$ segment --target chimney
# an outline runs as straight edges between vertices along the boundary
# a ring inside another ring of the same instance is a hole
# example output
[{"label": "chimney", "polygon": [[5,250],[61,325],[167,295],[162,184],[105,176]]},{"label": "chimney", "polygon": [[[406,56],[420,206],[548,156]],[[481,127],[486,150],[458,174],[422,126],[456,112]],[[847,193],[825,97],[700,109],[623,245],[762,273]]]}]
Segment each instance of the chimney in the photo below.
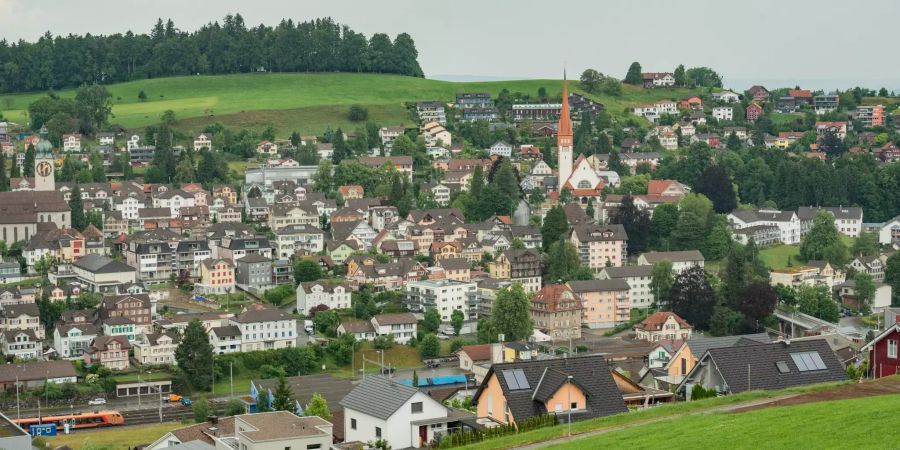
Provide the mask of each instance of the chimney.
[{"label": "chimney", "polygon": [[791,343],[790,340],[791,339],[786,339],[782,340],[782,345],[785,347],[789,347]]},{"label": "chimney", "polygon": [[495,364],[504,362],[503,351],[503,343],[492,343],[490,349],[490,355],[491,363]]},{"label": "chimney", "polygon": [[215,415],[211,415],[207,417],[208,422],[211,424],[218,424],[218,416]]}]

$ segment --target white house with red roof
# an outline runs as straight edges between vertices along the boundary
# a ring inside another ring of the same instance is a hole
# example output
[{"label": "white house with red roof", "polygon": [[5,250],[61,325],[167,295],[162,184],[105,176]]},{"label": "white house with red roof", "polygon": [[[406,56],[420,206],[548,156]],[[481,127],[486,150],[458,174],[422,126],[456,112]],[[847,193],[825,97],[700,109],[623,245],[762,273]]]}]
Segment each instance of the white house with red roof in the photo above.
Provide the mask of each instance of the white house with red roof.
[{"label": "white house with red roof", "polygon": [[692,334],[693,327],[675,313],[665,311],[652,314],[634,327],[637,339],[652,342],[659,342],[665,340],[686,340],[690,338]]}]

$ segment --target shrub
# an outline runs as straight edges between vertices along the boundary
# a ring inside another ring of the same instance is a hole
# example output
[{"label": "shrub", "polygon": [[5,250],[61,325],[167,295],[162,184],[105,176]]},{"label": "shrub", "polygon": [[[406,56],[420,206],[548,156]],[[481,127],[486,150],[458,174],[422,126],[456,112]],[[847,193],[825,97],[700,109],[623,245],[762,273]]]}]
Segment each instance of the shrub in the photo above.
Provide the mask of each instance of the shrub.
[{"label": "shrub", "polygon": [[355,122],[362,122],[368,120],[368,109],[360,105],[351,105],[348,116],[349,120]]}]

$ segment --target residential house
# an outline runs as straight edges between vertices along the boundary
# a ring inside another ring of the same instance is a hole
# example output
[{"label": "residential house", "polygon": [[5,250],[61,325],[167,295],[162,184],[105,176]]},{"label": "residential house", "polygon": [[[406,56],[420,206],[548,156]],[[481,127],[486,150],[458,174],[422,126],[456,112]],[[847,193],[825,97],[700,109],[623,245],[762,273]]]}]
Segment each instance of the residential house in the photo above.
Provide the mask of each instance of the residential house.
[{"label": "residential house", "polygon": [[629,296],[630,286],[622,279],[595,280],[570,281],[566,284],[581,300],[583,310],[582,324],[588,328],[611,328],[630,320],[631,308],[631,301]]},{"label": "residential house", "polygon": [[383,127],[379,129],[379,137],[381,140],[382,146],[392,142],[402,134],[403,134],[406,128],[402,127]]},{"label": "residential house", "polygon": [[99,364],[111,370],[124,370],[130,368],[129,354],[129,350],[132,346],[125,337],[119,336],[97,336],[83,352],[83,358],[84,364],[89,365]]},{"label": "residential house", "polygon": [[750,95],[755,102],[763,102],[769,100],[770,93],[764,86],[758,85],[753,85],[748,91]]},{"label": "residential house", "polygon": [[531,313],[535,328],[539,329],[554,340],[577,339],[581,338],[581,329],[583,321],[583,308],[581,299],[569,286],[562,284],[548,284],[531,297]]},{"label": "residential house", "polygon": [[527,248],[525,249],[512,249],[501,252],[493,261],[489,262],[488,267],[491,278],[504,279],[508,279],[514,283],[520,283],[527,293],[531,293],[536,292],[541,289],[542,283],[541,255],[539,251]]},{"label": "residential house", "polygon": [[297,328],[297,320],[291,315],[273,307],[261,305],[253,305],[230,320],[231,324],[240,328],[241,332],[241,351],[246,352],[250,351],[267,350],[291,347],[295,346],[297,338],[296,332]]},{"label": "residential house", "polygon": [[212,135],[205,133],[200,133],[193,141],[193,147],[195,152],[198,152],[204,148],[208,150],[213,150],[212,145]]},{"label": "residential house", "polygon": [[815,126],[817,139],[821,139],[828,133],[834,133],[839,139],[843,140],[846,136],[848,129],[848,123],[844,121],[816,121]]},{"label": "residential house", "polygon": [[63,151],[67,153],[74,152],[81,152],[82,148],[82,138],[80,134],[64,134],[61,139]]},{"label": "residential house", "polygon": [[90,345],[91,341],[99,335],[100,331],[97,326],[88,321],[83,320],[78,323],[66,323],[59,321],[54,328],[53,347],[59,357],[66,359],[80,359],[86,348]]},{"label": "residential house", "polygon": [[693,327],[675,313],[671,312],[656,312],[646,318],[634,327],[637,339],[652,342],[657,342],[665,339],[672,340],[687,340],[692,336]]},{"label": "residential house", "polygon": [[242,352],[242,338],[241,328],[236,325],[227,325],[218,327],[211,328],[208,333],[210,342],[213,348],[214,353],[220,355],[224,354]]},{"label": "residential house", "polygon": [[272,260],[262,255],[256,254],[243,257],[235,262],[235,284],[243,289],[262,290],[266,289],[273,284],[273,277]]},{"label": "residential house", "polygon": [[[58,385],[68,383],[76,383],[78,374],[70,361],[47,360],[49,361],[33,361],[18,363],[0,364],[0,387],[5,391],[15,391],[16,385],[21,389],[33,389],[44,387],[46,383]],[[26,441],[26,446],[11,446],[5,441],[0,441],[0,448],[19,449],[27,449],[30,441]],[[5,430],[9,428],[4,426]]]},{"label": "residential house", "polygon": [[319,281],[303,282],[296,288],[296,307],[298,312],[305,313],[315,306],[324,305],[331,309],[351,309],[351,290],[346,284],[334,284],[326,280],[317,280]]},{"label": "residential house", "polygon": [[489,151],[490,155],[495,155],[504,157],[509,158],[512,154],[512,145],[509,144],[502,141],[499,141],[491,145]]},{"label": "residential house", "polygon": [[842,363],[825,340],[810,340],[808,341],[783,341],[766,344],[744,345],[708,349],[695,366],[678,386],[677,393],[690,400],[693,386],[698,385],[721,394],[729,395],[752,390],[778,390],[799,386],[829,382],[843,381],[847,379]]},{"label": "residential house", "polygon": [[417,318],[412,314],[408,313],[394,313],[390,314],[380,314],[373,317],[371,321],[377,336],[388,335],[393,335],[394,342],[401,344],[405,344],[416,335]]},{"label": "residential house", "polygon": [[278,144],[274,143],[267,140],[263,140],[258,144],[256,149],[256,153],[264,157],[276,157],[278,154]]},{"label": "residential house", "polygon": [[812,226],[817,212],[822,211],[830,213],[834,218],[836,228],[843,234],[854,238],[858,237],[862,230],[863,220],[863,209],[860,207],[854,207],[841,206],[837,207],[799,207],[797,213],[798,217],[801,221],[804,235]]},{"label": "residential house", "polygon": [[869,367],[869,372],[873,378],[879,378],[894,375],[900,373],[900,356],[898,356],[898,342],[900,342],[900,323],[894,323],[886,326],[884,331],[881,332],[860,349],[860,353],[868,355]]},{"label": "residential house", "polygon": [[199,272],[196,283],[194,285],[194,292],[200,295],[217,294],[225,294],[234,292],[235,284],[235,264],[230,260],[222,258],[221,259],[207,258],[200,263]]},{"label": "residential house", "polygon": [[437,122],[442,125],[446,125],[448,123],[444,106],[441,102],[435,101],[422,101],[416,103],[416,110],[420,123]]},{"label": "residential house", "polygon": [[674,74],[666,72],[659,73],[648,72],[646,73],[642,73],[643,86],[646,88],[673,87],[675,84]]},{"label": "residential house", "polygon": [[374,341],[377,336],[375,332],[375,329],[370,320],[343,320],[336,330],[338,336],[341,336],[345,334],[352,334],[356,341]]},{"label": "residential house", "polygon": [[856,117],[861,122],[864,127],[869,128],[881,126],[885,125],[884,105],[868,105],[866,106],[858,106],[856,110]]},{"label": "residential house", "polygon": [[7,305],[0,309],[0,331],[23,330],[28,330],[33,332],[38,339],[43,340],[45,337],[45,332],[40,320],[40,309],[37,303],[23,303],[17,304]]},{"label": "residential house", "polygon": [[385,377],[377,376],[368,376],[339,402],[343,409],[343,426],[345,442],[370,442],[383,439],[391,448],[429,448],[442,436],[459,426],[460,416],[418,388],[404,385]]},{"label": "residential house", "polygon": [[468,318],[469,303],[475,301],[477,286],[475,282],[463,282],[450,279],[435,279],[429,280],[411,281],[405,285],[406,302],[410,310],[423,312],[435,308],[440,314],[442,322],[449,323],[455,310],[459,310],[464,314],[464,318]]},{"label": "residential house", "polygon": [[149,294],[125,294],[123,295],[112,295],[104,296],[98,308],[97,316],[101,324],[113,318],[124,318],[134,322],[136,332],[145,331],[149,332],[152,327],[152,311],[154,307],[152,304]]},{"label": "residential house", "polygon": [[754,101],[749,105],[747,107],[745,111],[745,116],[747,120],[751,122],[755,122],[763,113],[763,108],[759,104]]},{"label": "residential house", "polygon": [[690,192],[690,188],[683,184],[675,180],[650,180],[648,184],[647,191],[647,195],[656,195],[668,197],[675,197],[682,198]]},{"label": "residential house", "polygon": [[712,110],[712,117],[720,121],[729,121],[733,120],[733,107],[714,107]]},{"label": "residential house", "polygon": [[102,255],[94,254],[88,254],[71,264],[71,271],[76,280],[85,286],[89,292],[116,292],[120,286],[136,282],[136,271],[134,267]]},{"label": "residential house", "polygon": [[297,254],[317,254],[324,250],[325,233],[320,229],[312,225],[298,224],[281,227],[275,231],[276,239],[276,253],[279,258],[289,258]]},{"label": "residential house", "polygon": [[[681,341],[675,352],[670,356],[669,360],[665,365],[661,375],[657,376],[656,387],[667,388],[676,386],[691,372],[708,349],[712,348],[729,347],[741,345],[749,345],[772,342],[767,333],[762,333],[730,336],[714,337],[699,335],[692,335],[689,339]],[[666,339],[658,342],[666,342]]]},{"label": "residential house", "polygon": [[724,91],[715,92],[711,94],[712,99],[724,103],[734,103],[740,101],[740,95],[730,90],[722,90]]},{"label": "residential house", "polygon": [[359,199],[364,198],[365,194],[363,187],[358,185],[343,185],[338,187],[339,192],[345,200],[355,199]]},{"label": "residential house", "polygon": [[753,210],[748,209],[744,210],[736,210],[728,214],[727,218],[733,229],[738,230],[752,226],[763,225],[777,226],[780,233],[779,242],[790,245],[799,244],[802,235],[801,228],[801,222],[798,215],[792,211],[785,211],[762,209]]},{"label": "residential house", "polygon": [[597,276],[599,280],[623,280],[629,285],[629,291],[628,295],[632,308],[649,308],[654,304],[655,294],[651,289],[652,271],[653,265],[640,265],[636,266],[607,267],[600,270]]},{"label": "residential house", "polygon": [[654,265],[663,260],[667,260],[672,263],[672,269],[674,274],[678,274],[694,266],[704,267],[705,260],[702,254],[696,250],[688,250],[684,251],[654,252],[647,252],[641,255],[637,260],[638,265]]},{"label": "residential house", "polygon": [[616,266],[621,266],[625,260],[627,236],[623,226],[617,224],[601,225],[590,223],[581,223],[574,226],[568,237],[570,241],[578,250],[582,264],[596,272],[609,265]]},{"label": "residential house", "polygon": [[42,353],[42,346],[41,341],[32,330],[28,329],[13,329],[0,332],[0,350],[5,357],[12,359],[27,360],[36,359],[40,357]]},{"label": "residential house", "polygon": [[839,106],[840,99],[839,95],[832,94],[828,95],[816,95],[813,99],[814,110],[817,115],[821,115],[836,111]]},{"label": "residential house", "polygon": [[175,352],[181,338],[177,333],[165,334],[167,333],[148,333],[142,335],[133,345],[135,359],[142,365],[164,365],[173,366],[177,364],[175,357]]},{"label": "residential house", "polygon": [[470,263],[468,259],[464,258],[445,258],[436,261],[435,266],[436,269],[440,269],[444,278],[455,281],[464,282],[470,281],[471,273]]},{"label": "residential house", "polygon": [[885,266],[882,260],[876,256],[858,256],[850,262],[849,266],[854,269],[857,273],[862,272],[869,274],[874,282],[883,282],[885,275]]},{"label": "residential house", "polygon": [[732,230],[732,238],[743,245],[747,245],[751,238],[758,247],[763,248],[774,246],[781,242],[780,238],[781,236],[779,228],[774,225],[756,225]]},{"label": "residential house", "polygon": [[555,414],[561,419],[564,415],[576,421],[622,413],[628,410],[613,378],[610,368],[603,355],[586,356],[541,360],[509,362],[493,364],[473,397],[472,402],[477,408],[477,417],[504,424],[521,424],[532,417]]}]

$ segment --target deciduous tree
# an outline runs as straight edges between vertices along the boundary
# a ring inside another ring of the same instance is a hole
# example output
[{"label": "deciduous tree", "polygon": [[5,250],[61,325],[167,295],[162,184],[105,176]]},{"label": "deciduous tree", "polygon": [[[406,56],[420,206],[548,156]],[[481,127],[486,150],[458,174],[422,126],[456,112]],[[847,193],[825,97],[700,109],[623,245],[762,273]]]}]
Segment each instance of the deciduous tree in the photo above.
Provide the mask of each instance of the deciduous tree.
[{"label": "deciduous tree", "polygon": [[705,270],[698,266],[694,266],[681,272],[675,279],[669,294],[669,303],[671,310],[695,327],[702,329],[706,329],[712,316],[716,302],[716,295],[709,282]]}]

